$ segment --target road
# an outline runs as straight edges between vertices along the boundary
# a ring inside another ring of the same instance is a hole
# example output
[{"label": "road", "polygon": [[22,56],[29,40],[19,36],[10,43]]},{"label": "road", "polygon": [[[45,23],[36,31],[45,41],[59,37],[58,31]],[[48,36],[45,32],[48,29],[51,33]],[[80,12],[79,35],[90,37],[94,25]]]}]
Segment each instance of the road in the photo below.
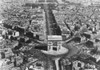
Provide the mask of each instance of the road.
[{"label": "road", "polygon": [[53,30],[51,29],[52,17],[50,15],[50,10],[48,4],[44,4],[45,16],[46,14],[45,18],[46,16],[46,25],[47,35],[52,35],[53,34]]},{"label": "road", "polygon": [[75,46],[69,45],[65,43],[62,45],[65,47],[70,51],[66,54],[67,59],[68,58],[69,58],[74,55],[78,53],[79,51],[79,49]]},{"label": "road", "polygon": [[59,62],[60,58],[56,58],[55,57],[54,62],[55,60],[56,70],[60,70]]},{"label": "road", "polygon": [[[47,35],[54,35],[54,33],[56,33],[55,30],[53,28],[51,28],[52,25],[57,22],[54,20],[55,18],[54,18],[54,15],[52,14],[52,10],[50,10],[50,8],[48,4],[44,4],[45,15],[46,15],[46,30],[47,30]],[[68,48],[69,51],[68,51],[68,53],[66,53],[66,56],[65,56],[66,58],[70,58],[72,56],[78,53],[79,50],[77,49],[77,47],[74,46],[68,46],[66,43],[63,44],[64,47],[66,47],[66,50]],[[57,59],[55,59],[55,66],[56,66],[56,70],[60,70],[61,67],[60,67],[61,66],[60,64],[59,61],[61,57]],[[61,56],[64,57],[64,56]],[[60,65],[60,66],[59,66]]]},{"label": "road", "polygon": [[51,9],[52,4],[44,4],[44,8],[46,20],[46,25],[47,35],[61,35],[61,31],[59,26],[56,21],[55,17],[52,11],[52,7]]}]

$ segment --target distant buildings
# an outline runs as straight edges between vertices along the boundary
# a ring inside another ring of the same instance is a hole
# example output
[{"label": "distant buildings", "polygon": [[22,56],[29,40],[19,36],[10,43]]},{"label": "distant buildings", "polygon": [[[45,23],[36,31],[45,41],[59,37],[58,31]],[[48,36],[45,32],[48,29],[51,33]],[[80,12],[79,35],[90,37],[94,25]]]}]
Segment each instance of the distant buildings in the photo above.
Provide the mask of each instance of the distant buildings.
[{"label": "distant buildings", "polygon": [[97,70],[96,66],[88,63],[86,65],[84,62],[76,60],[77,61],[73,61],[73,70]]},{"label": "distant buildings", "polygon": [[64,70],[69,69],[67,70],[72,70],[72,63],[68,60],[70,59],[63,59],[65,60],[61,61],[61,69]]},{"label": "distant buildings", "polygon": [[31,24],[29,30],[37,34],[38,34],[38,35],[43,37],[45,34],[45,13],[43,9],[42,9],[40,5],[38,8],[33,9],[34,14],[31,16]]},{"label": "distant buildings", "polygon": [[[66,59],[62,60],[62,66],[61,64],[62,70],[68,70],[66,69],[71,70],[97,70],[97,69],[96,65],[90,62],[90,63],[87,62],[83,59],[84,60],[80,60],[76,59],[78,60],[73,60],[69,61],[69,59]],[[86,60],[89,61],[89,60],[90,59]],[[81,59],[81,58],[80,57],[80,59]]]},{"label": "distant buildings", "polygon": [[0,41],[1,43],[4,39],[0,34]]},{"label": "distant buildings", "polygon": [[100,54],[94,54],[93,56],[96,60],[96,62],[100,61]]},{"label": "distant buildings", "polygon": [[44,63],[41,61],[37,61],[30,63],[26,68],[25,70],[45,70],[44,67]]},{"label": "distant buildings", "polygon": [[[14,54],[11,49],[12,48],[2,48],[4,49],[0,49],[0,55],[1,53],[0,59],[1,57],[6,58],[14,55]],[[3,53],[3,54],[2,55],[2,53]]]},{"label": "distant buildings", "polygon": [[86,54],[90,54],[90,51],[91,49],[84,46],[80,47],[80,53]]},{"label": "distant buildings", "polygon": [[85,65],[83,62],[79,61],[74,61],[73,64],[73,69],[78,70],[80,70],[80,68],[84,68],[84,64]]},{"label": "distant buildings", "polygon": [[44,16],[45,14],[43,9],[41,9],[41,6],[33,10],[34,14],[31,16],[32,20],[42,21],[43,23],[44,19]]},{"label": "distant buildings", "polygon": [[4,59],[0,59],[0,70],[10,70],[13,66],[14,68],[14,64],[9,62],[11,61],[10,60],[6,58],[2,58]]}]

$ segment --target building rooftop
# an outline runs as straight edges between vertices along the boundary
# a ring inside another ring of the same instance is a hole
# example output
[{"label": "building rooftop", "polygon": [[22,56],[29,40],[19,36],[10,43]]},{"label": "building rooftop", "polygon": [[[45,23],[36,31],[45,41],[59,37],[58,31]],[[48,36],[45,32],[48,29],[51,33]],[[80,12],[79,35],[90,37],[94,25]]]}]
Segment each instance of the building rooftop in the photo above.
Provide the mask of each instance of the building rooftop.
[{"label": "building rooftop", "polygon": [[62,40],[62,36],[60,35],[48,35],[48,40]]}]

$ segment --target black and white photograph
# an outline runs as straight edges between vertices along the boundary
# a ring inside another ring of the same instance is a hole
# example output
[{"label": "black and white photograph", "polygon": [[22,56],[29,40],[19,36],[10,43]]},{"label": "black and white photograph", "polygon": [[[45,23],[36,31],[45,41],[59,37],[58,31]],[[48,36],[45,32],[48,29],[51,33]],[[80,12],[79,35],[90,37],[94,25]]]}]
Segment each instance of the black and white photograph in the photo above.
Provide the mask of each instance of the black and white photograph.
[{"label": "black and white photograph", "polygon": [[100,0],[0,0],[0,70],[100,70]]}]

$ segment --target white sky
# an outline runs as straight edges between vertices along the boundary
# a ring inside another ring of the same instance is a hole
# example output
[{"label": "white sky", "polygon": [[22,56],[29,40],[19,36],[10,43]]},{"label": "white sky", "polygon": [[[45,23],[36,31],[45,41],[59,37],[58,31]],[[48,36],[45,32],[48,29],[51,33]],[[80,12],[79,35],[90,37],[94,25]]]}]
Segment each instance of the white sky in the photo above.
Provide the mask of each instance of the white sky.
[{"label": "white sky", "polygon": [[[90,1],[95,2],[100,2],[100,0],[67,0],[65,1],[76,2],[92,2]],[[2,4],[2,1],[4,2],[11,1],[17,1],[15,0],[4,0],[0,0],[0,4]],[[37,0],[35,0],[17,0],[18,1],[30,1],[28,2],[32,1],[30,2],[35,1]],[[63,1],[61,0],[56,0],[60,3]]]},{"label": "white sky", "polygon": [[100,2],[100,0],[67,0],[65,1],[76,2]]}]

